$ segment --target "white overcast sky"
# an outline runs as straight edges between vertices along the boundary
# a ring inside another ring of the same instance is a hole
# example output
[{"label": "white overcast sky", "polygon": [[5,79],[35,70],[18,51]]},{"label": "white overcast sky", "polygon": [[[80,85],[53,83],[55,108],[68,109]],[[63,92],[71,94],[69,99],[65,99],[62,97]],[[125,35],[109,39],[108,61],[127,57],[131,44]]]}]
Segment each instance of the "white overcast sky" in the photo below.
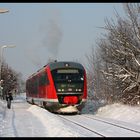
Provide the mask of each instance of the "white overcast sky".
[{"label": "white overcast sky", "polygon": [[106,24],[104,23],[105,18],[111,19],[111,18],[115,19],[115,9],[122,16],[124,16],[124,12],[122,3],[0,3],[0,8],[4,8],[9,10],[9,13],[0,14],[0,46],[7,45],[16,45],[16,48],[5,48],[3,54],[4,58],[9,65],[17,71],[22,73],[24,80],[30,75],[46,64],[49,58],[56,59],[60,61],[70,61],[77,60],[85,63],[86,59],[85,54],[89,54],[91,50],[91,46],[95,46],[96,40],[101,37],[101,33],[105,31],[97,27],[102,27]]}]

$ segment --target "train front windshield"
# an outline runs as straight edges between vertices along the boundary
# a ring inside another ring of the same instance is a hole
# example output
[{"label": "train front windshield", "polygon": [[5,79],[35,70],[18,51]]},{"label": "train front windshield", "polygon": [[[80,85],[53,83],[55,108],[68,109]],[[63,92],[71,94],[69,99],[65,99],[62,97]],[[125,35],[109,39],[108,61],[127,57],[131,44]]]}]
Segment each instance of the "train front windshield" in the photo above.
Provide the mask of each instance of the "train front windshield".
[{"label": "train front windshield", "polygon": [[53,78],[56,90],[58,93],[71,92],[83,92],[84,82],[84,71],[80,69],[55,69],[57,70],[53,70],[52,73]]}]

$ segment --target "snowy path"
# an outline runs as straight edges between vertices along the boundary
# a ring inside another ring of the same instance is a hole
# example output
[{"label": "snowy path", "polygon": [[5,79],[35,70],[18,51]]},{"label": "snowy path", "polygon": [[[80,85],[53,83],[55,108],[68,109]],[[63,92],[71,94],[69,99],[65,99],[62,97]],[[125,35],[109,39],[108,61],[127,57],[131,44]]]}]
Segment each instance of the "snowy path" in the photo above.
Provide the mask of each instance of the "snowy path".
[{"label": "snowy path", "polygon": [[2,125],[1,134],[2,137],[33,137],[42,136],[46,135],[43,130],[45,129],[44,127],[37,118],[28,111],[27,110],[31,105],[28,104],[24,102],[12,102],[12,107],[11,109],[7,109],[6,107],[6,103],[4,100],[5,104],[5,113],[4,118],[1,125]]}]

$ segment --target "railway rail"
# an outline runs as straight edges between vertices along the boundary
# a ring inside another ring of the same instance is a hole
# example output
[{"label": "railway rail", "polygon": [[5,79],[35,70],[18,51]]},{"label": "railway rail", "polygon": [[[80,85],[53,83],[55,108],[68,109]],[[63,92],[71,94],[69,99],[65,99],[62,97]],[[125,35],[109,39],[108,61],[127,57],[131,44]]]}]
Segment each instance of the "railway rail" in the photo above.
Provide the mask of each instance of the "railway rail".
[{"label": "railway rail", "polygon": [[119,121],[108,118],[94,117],[96,116],[90,115],[84,115],[84,117],[85,117],[96,120],[101,121],[105,123],[109,124],[122,128],[135,132],[140,134],[140,126],[136,125],[138,126],[131,124],[131,128],[130,125],[129,126],[127,122]]},{"label": "railway rail", "polygon": [[[86,131],[93,133],[93,136],[100,137],[140,137],[140,128],[139,126],[135,126],[134,128],[133,124],[131,128],[130,125],[128,128],[127,123],[119,121],[115,121],[98,117],[94,117],[94,115],[88,115],[82,114],[80,115],[59,115],[57,116],[64,120],[62,121],[68,121],[69,123],[73,123],[73,125],[80,127]],[[92,138],[92,135],[91,136]]]}]

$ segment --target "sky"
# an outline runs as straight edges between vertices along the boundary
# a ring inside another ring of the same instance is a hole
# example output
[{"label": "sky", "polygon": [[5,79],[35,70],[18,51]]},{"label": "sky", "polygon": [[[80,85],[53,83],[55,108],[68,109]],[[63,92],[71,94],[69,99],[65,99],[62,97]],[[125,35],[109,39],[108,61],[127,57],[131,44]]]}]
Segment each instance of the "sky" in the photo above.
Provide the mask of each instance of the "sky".
[{"label": "sky", "polygon": [[[0,100],[0,137],[98,137],[98,135],[94,134],[89,131],[87,131],[81,127],[79,127],[59,117],[55,114],[51,113],[44,109],[35,105],[32,105],[26,102],[25,97],[25,93],[23,93],[19,95],[21,96],[16,96],[12,102],[12,106],[11,109],[7,109],[5,100]],[[77,123],[81,122],[81,125],[85,124],[85,127],[90,126],[94,131],[99,132],[103,134],[108,137],[112,136],[113,137],[139,137],[140,135],[140,134],[136,134],[127,130],[124,130],[120,128],[119,131],[115,127],[108,125],[104,123],[97,123],[95,120],[94,125],[91,119],[84,118],[86,117],[93,117],[96,119],[102,119],[110,123],[115,123],[116,125],[127,126],[127,128],[133,128],[133,130],[140,131],[140,108],[139,106],[135,107],[119,104],[121,103],[116,103],[108,105],[102,106],[102,107],[97,105],[99,105],[97,101],[93,100],[94,101],[88,100],[84,109],[81,115],[63,115],[61,116],[76,122]],[[96,106],[99,109],[95,110]]]},{"label": "sky", "polygon": [[4,48],[3,53],[4,60],[15,70],[23,75],[23,79],[26,80],[28,76],[35,72],[42,67],[47,64],[50,59],[52,60],[56,59],[59,61],[78,61],[86,65],[87,61],[85,56],[90,54],[91,48],[92,46],[96,46],[96,41],[101,37],[101,33],[104,33],[105,31],[99,27],[105,27],[105,18],[111,19],[111,18],[115,19],[115,9],[121,16],[125,16],[122,3],[0,3],[0,8],[8,9],[10,11],[7,13],[0,14],[0,46],[7,45],[15,45],[15,48]]}]

